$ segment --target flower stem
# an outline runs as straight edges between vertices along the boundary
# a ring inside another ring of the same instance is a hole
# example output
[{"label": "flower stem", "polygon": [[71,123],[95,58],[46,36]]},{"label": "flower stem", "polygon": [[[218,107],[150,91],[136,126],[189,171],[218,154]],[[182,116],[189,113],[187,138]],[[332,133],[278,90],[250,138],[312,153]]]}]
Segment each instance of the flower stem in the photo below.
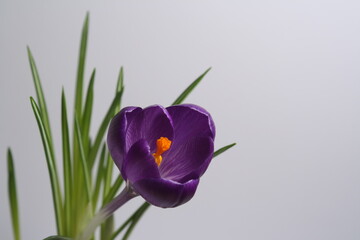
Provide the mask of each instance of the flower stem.
[{"label": "flower stem", "polygon": [[93,234],[96,228],[115,212],[116,210],[126,203],[126,202],[135,197],[138,196],[129,186],[126,186],[124,190],[115,198],[109,203],[100,210],[94,217],[87,226],[83,232],[76,240],[88,240]]}]

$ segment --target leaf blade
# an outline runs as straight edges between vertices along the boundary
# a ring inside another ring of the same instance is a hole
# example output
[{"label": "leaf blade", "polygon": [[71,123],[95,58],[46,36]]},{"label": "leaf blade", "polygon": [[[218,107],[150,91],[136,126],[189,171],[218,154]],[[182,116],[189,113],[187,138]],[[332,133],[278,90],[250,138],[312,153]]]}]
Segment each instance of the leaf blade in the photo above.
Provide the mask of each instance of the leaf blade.
[{"label": "leaf blade", "polygon": [[181,104],[186,98],[195,88],[201,81],[205,76],[211,69],[212,68],[208,68],[205,72],[192,82],[180,95],[172,104],[173,105]]},{"label": "leaf blade", "polygon": [[10,148],[8,148],[7,156],[8,170],[8,191],[10,207],[12,222],[13,231],[14,237],[15,240],[20,240],[21,238],[20,231],[19,212],[17,196],[16,183],[15,167],[14,165],[12,153]]},{"label": "leaf blade", "polygon": [[84,22],[81,35],[80,46],[78,61],[78,65],[76,82],[75,99],[75,114],[78,119],[81,120],[82,105],[83,89],[84,74],[85,70],[86,53],[88,36],[89,20],[89,13],[87,13]]},{"label": "leaf blade", "polygon": [[62,205],[62,199],[59,182],[57,170],[54,157],[53,159],[53,153],[52,146],[49,141],[43,121],[41,117],[40,111],[36,103],[32,97],[30,97],[30,100],[33,111],[38,124],[39,129],[43,144],[45,154],[49,173],[51,185],[53,199],[55,214],[57,230],[58,234],[62,235],[63,231],[63,226]]},{"label": "leaf blade", "polygon": [[80,157],[83,173],[85,185],[85,190],[88,203],[89,202],[91,202],[91,184],[89,167],[88,167],[86,159],[83,145],[81,132],[80,131],[80,127],[78,121],[78,120],[75,116],[75,131],[78,142],[79,148]]},{"label": "leaf blade", "polygon": [[93,165],[100,146],[108,125],[114,114],[114,111],[118,105],[123,93],[123,90],[116,94],[101,124],[95,138],[94,143],[90,151],[89,156],[89,161],[90,167],[91,169]]},{"label": "leaf blade", "polygon": [[[117,79],[116,93],[122,92],[124,88],[124,72],[123,67],[121,67],[119,72],[118,81]],[[121,105],[121,99],[120,97],[119,103],[115,110],[115,114],[120,111]]]},{"label": "leaf blade", "polygon": [[85,103],[83,113],[82,115],[81,130],[83,138],[84,147],[85,153],[87,153],[89,145],[89,133],[91,121],[91,116],[93,107],[94,87],[94,83],[96,71],[96,69],[94,69],[91,76],[87,91]]},{"label": "leaf blade", "polygon": [[100,157],[100,159],[98,165],[98,166],[95,183],[95,187],[93,193],[93,210],[95,211],[98,200],[99,195],[100,191],[101,185],[103,178],[105,170],[104,169],[105,156],[106,146],[104,142],[101,152]]},{"label": "leaf blade", "polygon": [[71,212],[72,206],[71,202],[72,196],[72,184],[73,180],[72,176],[71,157],[70,145],[69,128],[68,120],[67,115],[67,109],[65,93],[63,88],[61,99],[61,119],[62,137],[63,159],[63,165],[64,187],[64,203],[65,225],[65,234],[69,236],[69,232],[72,225],[72,221]]},{"label": "leaf blade", "polygon": [[[27,47],[28,57],[31,70],[33,78],[34,85],[37,97],[39,104],[40,113],[44,126],[46,133],[48,136],[49,141],[52,146],[54,144],[53,143],[51,131],[50,124],[45,97],[43,91],[41,82],[37,67],[33,56],[31,51],[29,47]],[[52,157],[54,158],[54,153]]]},{"label": "leaf blade", "polygon": [[105,198],[104,205],[111,201],[113,199],[120,188],[124,181],[122,177],[120,176],[118,176],[118,177],[113,184],[109,190],[106,197]]},{"label": "leaf blade", "polygon": [[236,145],[236,143],[232,143],[232,144],[227,145],[221,148],[214,152],[213,157],[214,158],[223,153],[231,148]]},{"label": "leaf blade", "polygon": [[112,176],[113,168],[114,164],[109,152],[107,152],[107,160],[105,169],[105,173],[103,185],[103,205],[105,205],[106,196],[108,195],[110,188]]},{"label": "leaf blade", "polygon": [[125,233],[122,239],[123,240],[127,240],[132,232],[132,231],[143,215],[146,211],[150,205],[149,203],[145,202],[139,209],[136,213],[134,217],[133,216],[132,221],[129,227]]},{"label": "leaf blade", "polygon": [[[132,224],[133,219],[137,217],[140,219],[140,218],[145,212],[148,208],[149,208],[150,204],[146,202],[144,202],[127,220],[113,233],[110,239],[110,240],[114,240],[131,222]],[[130,233],[127,234],[130,235]]]}]

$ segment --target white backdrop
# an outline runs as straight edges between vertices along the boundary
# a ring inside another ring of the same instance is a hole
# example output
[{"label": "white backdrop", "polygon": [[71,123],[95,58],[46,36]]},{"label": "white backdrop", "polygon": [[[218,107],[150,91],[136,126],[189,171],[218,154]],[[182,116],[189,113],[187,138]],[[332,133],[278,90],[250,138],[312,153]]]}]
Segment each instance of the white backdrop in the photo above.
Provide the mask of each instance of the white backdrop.
[{"label": "white backdrop", "polygon": [[[86,11],[90,11],[90,30],[85,79],[89,79],[92,68],[97,67],[94,117],[92,132],[96,130],[113,96],[119,66],[124,65],[126,90],[123,104],[143,106],[155,104],[169,105],[187,85],[211,65],[212,71],[186,101],[203,106],[212,113],[217,127],[216,147],[237,141],[238,146],[214,160],[204,177],[195,196],[189,203],[178,208],[165,210],[153,207],[146,213],[131,239],[181,240],[185,239],[306,240],[360,239],[360,124],[360,43],[360,2],[353,0],[238,1],[222,0],[176,1],[171,0],[105,1],[16,1],[2,0],[0,7],[0,157],[0,239],[12,239],[6,184],[6,147],[11,146],[14,153],[20,201],[21,224],[23,239],[39,240],[55,232],[51,194],[46,163],[38,130],[29,101],[29,96],[35,95],[26,53],[26,44],[31,47],[41,75],[55,138],[58,160],[61,156],[60,113],[60,100],[61,86],[65,88],[69,103],[73,98],[80,33]],[[120,220],[141,203],[140,197],[116,213]]]}]

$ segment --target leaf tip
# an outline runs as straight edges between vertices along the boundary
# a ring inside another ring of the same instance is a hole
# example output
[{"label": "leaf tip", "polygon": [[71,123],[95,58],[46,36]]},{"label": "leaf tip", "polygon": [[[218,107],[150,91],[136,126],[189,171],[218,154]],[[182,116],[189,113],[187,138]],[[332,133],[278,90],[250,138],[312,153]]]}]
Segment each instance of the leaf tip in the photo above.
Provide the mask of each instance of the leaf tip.
[{"label": "leaf tip", "polygon": [[7,147],[7,157],[10,158],[11,158],[12,154],[11,148],[9,147]]},{"label": "leaf tip", "polygon": [[95,81],[94,80],[96,73],[96,68],[94,68],[91,75],[90,80],[91,83]]},{"label": "leaf tip", "polygon": [[86,14],[84,24],[84,28],[87,28],[88,26],[90,15],[89,11],[87,11]]},{"label": "leaf tip", "polygon": [[31,61],[33,60],[33,58],[31,50],[28,44],[26,47],[28,56]]},{"label": "leaf tip", "polygon": [[7,150],[7,163],[9,172],[13,172],[14,167],[13,163],[13,159],[12,152],[10,147],[8,147]]},{"label": "leaf tip", "polygon": [[65,92],[64,87],[62,87],[61,96],[62,101],[64,101],[65,97]]}]

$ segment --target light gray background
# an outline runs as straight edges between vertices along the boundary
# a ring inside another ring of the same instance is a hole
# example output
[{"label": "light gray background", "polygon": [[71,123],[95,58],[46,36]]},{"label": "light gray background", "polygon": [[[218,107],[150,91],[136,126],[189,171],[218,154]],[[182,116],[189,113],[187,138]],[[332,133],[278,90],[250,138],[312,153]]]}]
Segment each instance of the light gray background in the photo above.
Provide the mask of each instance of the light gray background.
[{"label": "light gray background", "polygon": [[[44,88],[57,147],[56,156],[61,157],[60,138],[60,98],[61,86],[65,88],[69,102],[73,100],[74,84],[81,27],[87,10],[91,12],[86,79],[88,79],[92,68],[97,67],[93,132],[95,131],[113,96],[119,66],[124,65],[126,90],[123,104],[145,106],[157,103],[167,106],[193,80],[210,66],[214,68],[187,101],[201,105],[212,113],[217,127],[216,147],[237,141],[237,147],[217,158],[204,176],[195,197],[187,204],[179,208],[165,210],[153,207],[147,212],[131,239],[210,239],[279,240],[360,239],[360,147],[360,114],[359,110],[360,70],[360,1],[323,1],[319,0],[279,1],[256,0],[252,1],[209,0],[195,1],[123,1],[2,1],[0,4],[0,156],[0,239],[12,239],[6,187],[6,147],[11,146],[14,153],[19,192],[22,234],[25,239],[37,240],[55,233],[55,227],[48,174],[39,133],[29,102],[29,97],[35,94],[26,53],[26,45],[30,45],[38,65]],[[140,197],[116,214],[121,219],[142,202]]]}]

